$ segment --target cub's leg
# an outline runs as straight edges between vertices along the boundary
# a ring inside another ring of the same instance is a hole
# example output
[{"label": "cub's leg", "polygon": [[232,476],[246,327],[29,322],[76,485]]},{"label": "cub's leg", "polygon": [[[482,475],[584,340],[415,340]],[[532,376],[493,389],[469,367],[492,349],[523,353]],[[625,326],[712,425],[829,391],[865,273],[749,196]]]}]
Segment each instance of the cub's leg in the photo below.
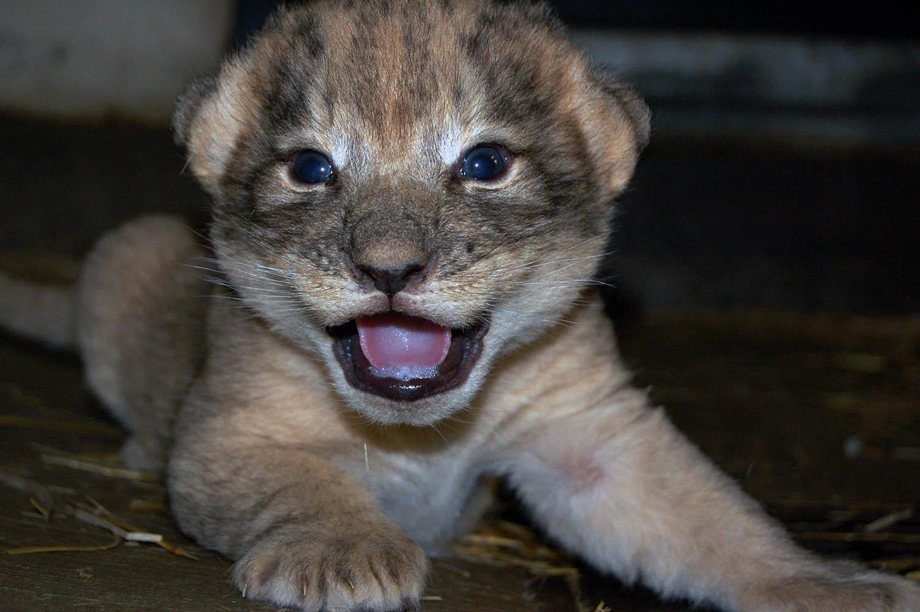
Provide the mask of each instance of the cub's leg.
[{"label": "cub's leg", "polygon": [[782,529],[675,430],[660,409],[649,408],[645,395],[631,389],[595,408],[562,417],[535,418],[517,437],[504,464],[510,480],[548,533],[602,570],[611,572],[630,582],[638,579],[665,595],[713,603],[725,609],[752,612],[911,612],[920,610],[920,587],[900,578],[845,565],[826,562],[796,547]]},{"label": "cub's leg", "polygon": [[205,254],[196,243],[194,234],[179,219],[165,216],[150,216],[127,224],[105,236],[93,250],[83,266],[77,290],[76,311],[77,339],[90,387],[132,434],[122,453],[126,464],[131,468],[157,471],[164,470],[173,420],[179,401],[190,385],[203,353],[205,311],[209,289],[201,271],[186,264]]},{"label": "cub's leg", "polygon": [[[178,437],[170,463],[168,481],[172,510],[182,529],[201,543],[235,560],[233,581],[246,597],[315,612],[322,610],[383,612],[418,605],[427,572],[427,560],[422,550],[382,513],[371,493],[344,470],[309,450],[309,439],[287,444],[273,436],[244,431],[233,425],[225,410],[211,403],[200,412],[213,408],[215,415],[189,425],[180,422]],[[199,402],[212,402],[196,393],[191,400],[192,409],[201,407]],[[258,406],[237,407],[251,414]]]}]

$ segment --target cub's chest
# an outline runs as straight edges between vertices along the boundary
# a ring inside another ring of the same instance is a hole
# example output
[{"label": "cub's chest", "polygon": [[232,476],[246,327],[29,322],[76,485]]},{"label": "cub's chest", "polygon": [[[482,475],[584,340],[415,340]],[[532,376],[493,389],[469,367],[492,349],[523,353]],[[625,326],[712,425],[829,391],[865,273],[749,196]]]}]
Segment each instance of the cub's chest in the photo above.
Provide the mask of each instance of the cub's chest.
[{"label": "cub's chest", "polygon": [[367,465],[360,466],[358,477],[374,494],[386,515],[403,529],[412,539],[429,552],[437,552],[444,549],[458,532],[467,528],[477,517],[469,515],[485,508],[471,508],[485,505],[477,500],[482,484],[482,471],[459,454],[425,459],[394,456],[380,456],[369,449]]}]

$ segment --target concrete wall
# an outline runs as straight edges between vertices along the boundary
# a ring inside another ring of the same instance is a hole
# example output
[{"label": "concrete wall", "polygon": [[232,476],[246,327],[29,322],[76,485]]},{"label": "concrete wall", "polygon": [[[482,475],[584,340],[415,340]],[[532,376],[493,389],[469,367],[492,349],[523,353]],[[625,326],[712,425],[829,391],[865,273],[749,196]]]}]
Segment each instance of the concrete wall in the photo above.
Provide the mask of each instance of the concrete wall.
[{"label": "concrete wall", "polygon": [[70,118],[98,118],[113,114],[162,123],[168,120],[175,98],[192,78],[216,66],[229,40],[235,17],[235,2],[231,0],[78,0],[3,0],[0,10],[0,109]]},{"label": "concrete wall", "polygon": [[868,145],[915,148],[920,139],[920,44],[915,41],[891,42],[696,33],[686,34],[581,29],[574,32],[575,42],[585,48],[597,63],[613,68],[634,83],[655,110],[655,129],[662,134],[710,139],[731,138],[793,141],[796,146]]}]

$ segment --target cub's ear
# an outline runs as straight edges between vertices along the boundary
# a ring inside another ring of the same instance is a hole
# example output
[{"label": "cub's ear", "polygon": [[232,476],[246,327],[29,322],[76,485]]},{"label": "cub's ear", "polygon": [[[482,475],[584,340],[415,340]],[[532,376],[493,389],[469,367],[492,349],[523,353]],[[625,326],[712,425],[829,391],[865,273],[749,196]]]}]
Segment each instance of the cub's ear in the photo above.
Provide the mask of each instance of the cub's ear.
[{"label": "cub's ear", "polygon": [[214,93],[217,88],[217,74],[210,74],[197,78],[189,84],[184,93],[178,98],[172,119],[173,134],[175,143],[182,147],[187,147],[192,123],[200,107],[207,98]]},{"label": "cub's ear", "polygon": [[173,129],[176,142],[185,148],[189,168],[207,191],[213,195],[217,194],[222,176],[245,125],[253,118],[256,105],[247,58],[237,56],[226,60],[217,74],[200,78],[194,81],[179,99],[173,117]]},{"label": "cub's ear", "polygon": [[592,71],[593,76],[600,87],[612,100],[622,108],[631,125],[639,153],[647,146],[651,133],[651,113],[649,108],[641,97],[632,86],[619,78],[610,69],[594,67]]},{"label": "cub's ear", "polygon": [[581,66],[583,71],[576,87],[581,92],[576,98],[581,102],[576,104],[578,121],[593,158],[600,182],[610,196],[616,196],[625,188],[631,178],[640,153],[648,143],[650,132],[650,111],[639,95],[627,84],[608,71],[592,67],[585,62]]}]

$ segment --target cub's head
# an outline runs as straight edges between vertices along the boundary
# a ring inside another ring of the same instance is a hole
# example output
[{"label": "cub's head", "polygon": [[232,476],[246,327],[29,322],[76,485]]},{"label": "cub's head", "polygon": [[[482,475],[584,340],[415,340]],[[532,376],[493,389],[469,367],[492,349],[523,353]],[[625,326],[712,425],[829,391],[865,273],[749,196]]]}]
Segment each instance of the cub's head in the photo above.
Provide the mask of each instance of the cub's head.
[{"label": "cub's head", "polygon": [[544,7],[475,1],[378,0],[357,2],[320,2],[279,12],[247,48],[227,60],[216,77],[196,82],[180,102],[175,122],[177,137],[186,146],[191,169],[215,201],[212,237],[221,266],[234,289],[275,332],[322,358],[341,396],[359,413],[380,423],[430,424],[468,405],[496,358],[535,338],[567,312],[592,277],[605,244],[615,197],[625,188],[649,132],[647,108],[628,87],[592,69],[583,54],[569,45],[557,21]]}]

